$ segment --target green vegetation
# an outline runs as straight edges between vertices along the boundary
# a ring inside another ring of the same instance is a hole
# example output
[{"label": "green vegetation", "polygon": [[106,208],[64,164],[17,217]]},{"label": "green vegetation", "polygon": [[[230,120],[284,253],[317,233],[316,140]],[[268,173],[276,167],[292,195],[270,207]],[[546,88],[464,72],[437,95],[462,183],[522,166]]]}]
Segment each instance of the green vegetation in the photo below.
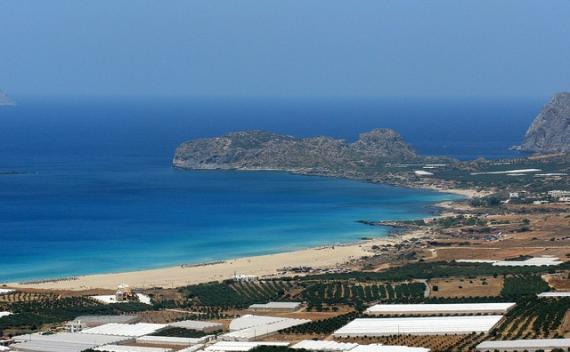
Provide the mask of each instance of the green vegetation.
[{"label": "green vegetation", "polygon": [[507,314],[506,318],[496,330],[492,334],[495,339],[509,339],[530,338],[553,337],[561,337],[558,330],[563,321],[566,311],[570,309],[570,298],[549,299],[530,296],[517,301],[517,306]]},{"label": "green vegetation", "polygon": [[16,314],[0,318],[0,332],[8,328],[26,328],[32,330],[36,329],[43,324],[56,323],[72,320],[76,317],[82,315],[105,315],[120,314],[136,312],[152,309],[152,306],[140,303],[120,303],[104,305],[87,298],[81,297],[68,297],[64,298],[52,298],[45,300],[39,300],[27,302],[17,302],[0,306],[1,310],[8,310]]},{"label": "green vegetation", "polygon": [[171,327],[152,334],[152,336],[164,336],[175,337],[194,338],[198,338],[209,335],[201,331],[175,327]]},{"label": "green vegetation", "polygon": [[283,330],[281,333],[288,334],[329,334],[337,330],[351,321],[358,317],[359,314],[355,312],[351,312],[349,313],[326,319],[318,320],[307,323]]},{"label": "green vegetation", "polygon": [[525,275],[513,275],[505,277],[504,284],[501,294],[503,296],[508,297],[526,295],[535,295],[542,292],[547,291],[550,289],[547,283],[538,275],[531,275],[527,274]]},{"label": "green vegetation", "polygon": [[319,283],[311,285],[304,290],[301,295],[302,299],[308,303],[309,308],[314,307],[321,308],[322,304],[336,304],[359,305],[364,302],[383,301],[414,302],[423,298],[426,287],[424,283],[404,283],[395,285],[375,283],[364,284],[344,282],[335,282],[331,283]]},{"label": "green vegetation", "polygon": [[207,306],[232,307],[243,308],[255,303],[263,303],[269,301],[283,300],[288,298],[287,292],[293,287],[290,281],[268,281],[242,282],[226,281],[222,283],[215,282],[185,287],[179,290],[189,300],[197,304]]},{"label": "green vegetation", "polygon": [[500,205],[501,201],[498,197],[494,196],[488,196],[486,197],[474,198],[469,202],[471,206],[476,207],[496,207]]},{"label": "green vegetation", "polygon": [[569,187],[568,178],[547,178],[537,177],[532,173],[524,174],[514,177],[504,174],[481,174],[481,173],[523,169],[540,169],[544,173],[548,173],[565,172],[570,166],[570,155],[564,155],[559,157],[539,160],[534,160],[525,158],[497,160],[478,160],[456,164],[449,168],[436,171],[435,177],[445,180],[452,181],[460,188],[472,188],[476,187],[504,189],[529,189],[535,192],[543,192],[554,189],[565,189]]},{"label": "green vegetation", "polygon": [[[474,278],[480,276],[511,274],[545,273],[553,269],[546,267],[500,267],[485,263],[468,263],[446,262],[417,262],[394,268],[381,272],[366,272],[362,271],[356,272],[307,276],[299,280],[347,280],[352,279],[360,281],[405,281],[415,279],[430,279],[435,278],[458,277]],[[566,269],[570,267],[570,263],[565,263],[557,267],[559,269]]]},{"label": "green vegetation", "polygon": [[487,226],[487,221],[478,217],[466,217],[462,215],[457,216],[437,218],[432,222],[437,226],[447,228],[461,226]]}]

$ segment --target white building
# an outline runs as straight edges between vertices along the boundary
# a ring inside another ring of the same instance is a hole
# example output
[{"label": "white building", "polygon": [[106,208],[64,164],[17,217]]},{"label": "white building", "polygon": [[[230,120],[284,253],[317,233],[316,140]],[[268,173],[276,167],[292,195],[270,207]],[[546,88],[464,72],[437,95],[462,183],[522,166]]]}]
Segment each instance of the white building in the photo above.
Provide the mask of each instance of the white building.
[{"label": "white building", "polygon": [[226,334],[221,335],[220,338],[225,341],[250,341],[273,334],[285,329],[310,322],[310,320],[286,318],[277,318],[280,319],[271,322],[263,323],[243,329],[232,331]]},{"label": "white building", "polygon": [[559,265],[563,263],[559,258],[552,256],[543,256],[520,260],[496,260],[474,259],[459,259],[455,262],[462,263],[486,263],[491,264],[494,266],[554,266]]},{"label": "white building", "polygon": [[168,325],[162,324],[139,323],[135,324],[127,324],[111,323],[102,325],[92,328],[83,330],[80,334],[84,334],[86,335],[90,334],[105,335],[117,336],[134,337],[140,337],[146,335],[150,335],[163,329]]},{"label": "white building", "polygon": [[364,345],[360,345],[356,343],[343,343],[334,341],[314,340],[304,340],[292,346],[295,349],[303,349],[313,351],[338,352],[429,352],[430,350],[426,348],[420,347],[397,346],[393,345],[372,344]]},{"label": "white building", "polygon": [[285,318],[281,317],[266,316],[246,314],[238,318],[232,320],[229,325],[229,330],[234,331],[246,329],[251,327],[269,324],[277,322],[282,320]]},{"label": "white building", "polygon": [[120,345],[106,345],[93,349],[97,351],[112,352],[173,352],[173,349],[167,348],[145,347],[138,346]]},{"label": "white building", "polygon": [[414,347],[402,346],[392,345],[372,344],[367,345],[360,345],[354,349],[349,352],[430,352],[430,349],[421,347]]},{"label": "white building", "polygon": [[248,282],[255,281],[259,278],[257,276],[248,274],[234,273],[233,278],[234,281],[239,281]]},{"label": "white building", "polygon": [[188,320],[183,320],[185,321],[180,321],[168,324],[169,327],[184,328],[184,329],[200,331],[206,333],[211,333],[223,330],[223,324],[219,323],[206,321]]},{"label": "white building", "polygon": [[166,345],[187,346],[203,344],[209,341],[215,337],[212,335],[196,338],[177,337],[167,336],[157,336],[149,335],[136,338],[136,342],[142,344]]},{"label": "white building", "polygon": [[61,333],[49,335],[42,335],[37,333],[35,334],[30,334],[17,336],[12,339],[16,342],[9,347],[14,351],[21,352],[81,352],[87,349],[94,348],[104,345],[122,342],[131,339],[126,337],[103,335],[73,333]]},{"label": "white building", "polygon": [[566,197],[570,196],[570,191],[562,190],[552,190],[547,192],[549,197],[554,198]]},{"label": "white building", "polygon": [[570,291],[553,291],[549,292],[544,292],[536,295],[539,297],[542,298],[549,298],[566,297],[570,297]]},{"label": "white building", "polygon": [[289,346],[289,342],[232,342],[222,341],[214,344],[205,348],[204,351],[209,352],[246,352],[251,350],[259,346],[274,346],[285,347]]},{"label": "white building", "polygon": [[288,312],[296,311],[301,308],[302,304],[299,302],[271,302],[264,304],[254,304],[248,307],[250,310],[259,311]]},{"label": "white building", "polygon": [[435,175],[431,172],[426,171],[422,170],[416,170],[415,169],[414,174],[419,177],[425,177],[432,176]]},{"label": "white building", "polygon": [[433,335],[483,333],[487,333],[502,319],[502,315],[486,315],[482,316],[460,316],[438,317],[385,318],[366,318],[356,319],[334,332],[334,336],[341,337],[385,336],[394,335]]},{"label": "white building", "polygon": [[459,303],[457,304],[378,304],[371,307],[366,310],[366,314],[377,315],[434,315],[481,314],[505,314],[515,306],[515,303]]},{"label": "white building", "polygon": [[110,295],[103,295],[91,296],[90,298],[100,303],[107,304],[118,303],[127,301],[127,297],[131,297],[130,300],[133,301],[135,296],[141,304],[142,303],[151,305],[151,300],[149,296],[144,294],[139,293],[135,293],[131,296],[127,296],[124,292],[120,294]]},{"label": "white building", "polygon": [[203,349],[204,345],[200,344],[192,346],[176,351],[179,352],[195,352]]},{"label": "white building", "polygon": [[549,351],[556,349],[568,350],[570,347],[570,339],[523,339],[521,340],[499,341],[485,341],[476,346],[476,350],[483,352],[491,352],[496,351],[505,352],[524,351],[533,352],[538,350]]},{"label": "white building", "polygon": [[315,340],[304,340],[290,347],[294,349],[301,349],[315,351],[330,351],[334,352],[341,351],[349,351],[353,349],[359,345],[356,343],[345,343],[333,341]]}]

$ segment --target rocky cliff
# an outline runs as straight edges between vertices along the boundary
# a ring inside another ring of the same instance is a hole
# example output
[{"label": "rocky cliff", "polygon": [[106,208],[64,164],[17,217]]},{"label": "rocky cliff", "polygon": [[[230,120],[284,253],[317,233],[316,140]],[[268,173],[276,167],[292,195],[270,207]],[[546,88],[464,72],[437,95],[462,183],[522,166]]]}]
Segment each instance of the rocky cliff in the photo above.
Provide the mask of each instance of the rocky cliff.
[{"label": "rocky cliff", "polygon": [[555,94],[548,103],[547,103],[531,125],[526,134],[520,149],[526,151],[530,151],[543,153],[562,152],[570,152],[570,92]]},{"label": "rocky cliff", "polygon": [[230,133],[221,137],[192,140],[181,144],[176,150],[173,162],[174,166],[189,169],[263,169],[292,170],[331,174],[343,173],[348,170],[360,170],[377,166],[388,161],[403,161],[417,159],[416,153],[402,138],[398,133],[389,129],[376,129],[366,133],[362,133],[356,142],[350,143],[329,137],[298,138],[262,131],[251,131]]}]

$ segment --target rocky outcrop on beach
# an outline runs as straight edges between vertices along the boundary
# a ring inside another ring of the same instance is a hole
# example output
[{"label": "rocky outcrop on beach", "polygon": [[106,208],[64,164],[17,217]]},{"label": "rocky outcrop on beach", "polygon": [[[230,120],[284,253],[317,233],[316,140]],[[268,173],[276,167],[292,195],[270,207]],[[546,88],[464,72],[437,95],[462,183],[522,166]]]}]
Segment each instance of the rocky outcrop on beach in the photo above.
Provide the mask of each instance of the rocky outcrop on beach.
[{"label": "rocky outcrop on beach", "polygon": [[414,160],[418,158],[414,150],[403,139],[398,133],[390,129],[376,129],[370,132],[362,133],[356,142],[351,143],[341,140],[323,136],[306,138],[300,138],[263,131],[255,131],[235,132],[219,137],[193,140],[182,143],[176,150],[173,162],[174,166],[187,169],[197,169],[280,170],[297,171],[305,173],[338,174],[374,167],[390,161],[405,161]]},{"label": "rocky outcrop on beach", "polygon": [[543,153],[570,152],[570,92],[555,94],[535,119],[528,130],[526,134],[523,142],[519,149],[525,151],[529,151]]}]

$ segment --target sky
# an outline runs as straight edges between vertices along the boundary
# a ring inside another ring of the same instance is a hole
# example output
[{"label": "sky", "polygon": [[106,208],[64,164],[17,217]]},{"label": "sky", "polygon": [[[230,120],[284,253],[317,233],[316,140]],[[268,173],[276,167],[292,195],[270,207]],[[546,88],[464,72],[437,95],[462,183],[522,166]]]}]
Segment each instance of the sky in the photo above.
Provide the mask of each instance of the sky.
[{"label": "sky", "polygon": [[106,0],[88,1],[66,0],[0,0],[0,89],[11,95],[60,96],[70,95],[85,96],[311,96],[548,96],[557,91],[570,91],[570,0],[343,0],[167,0]]}]

